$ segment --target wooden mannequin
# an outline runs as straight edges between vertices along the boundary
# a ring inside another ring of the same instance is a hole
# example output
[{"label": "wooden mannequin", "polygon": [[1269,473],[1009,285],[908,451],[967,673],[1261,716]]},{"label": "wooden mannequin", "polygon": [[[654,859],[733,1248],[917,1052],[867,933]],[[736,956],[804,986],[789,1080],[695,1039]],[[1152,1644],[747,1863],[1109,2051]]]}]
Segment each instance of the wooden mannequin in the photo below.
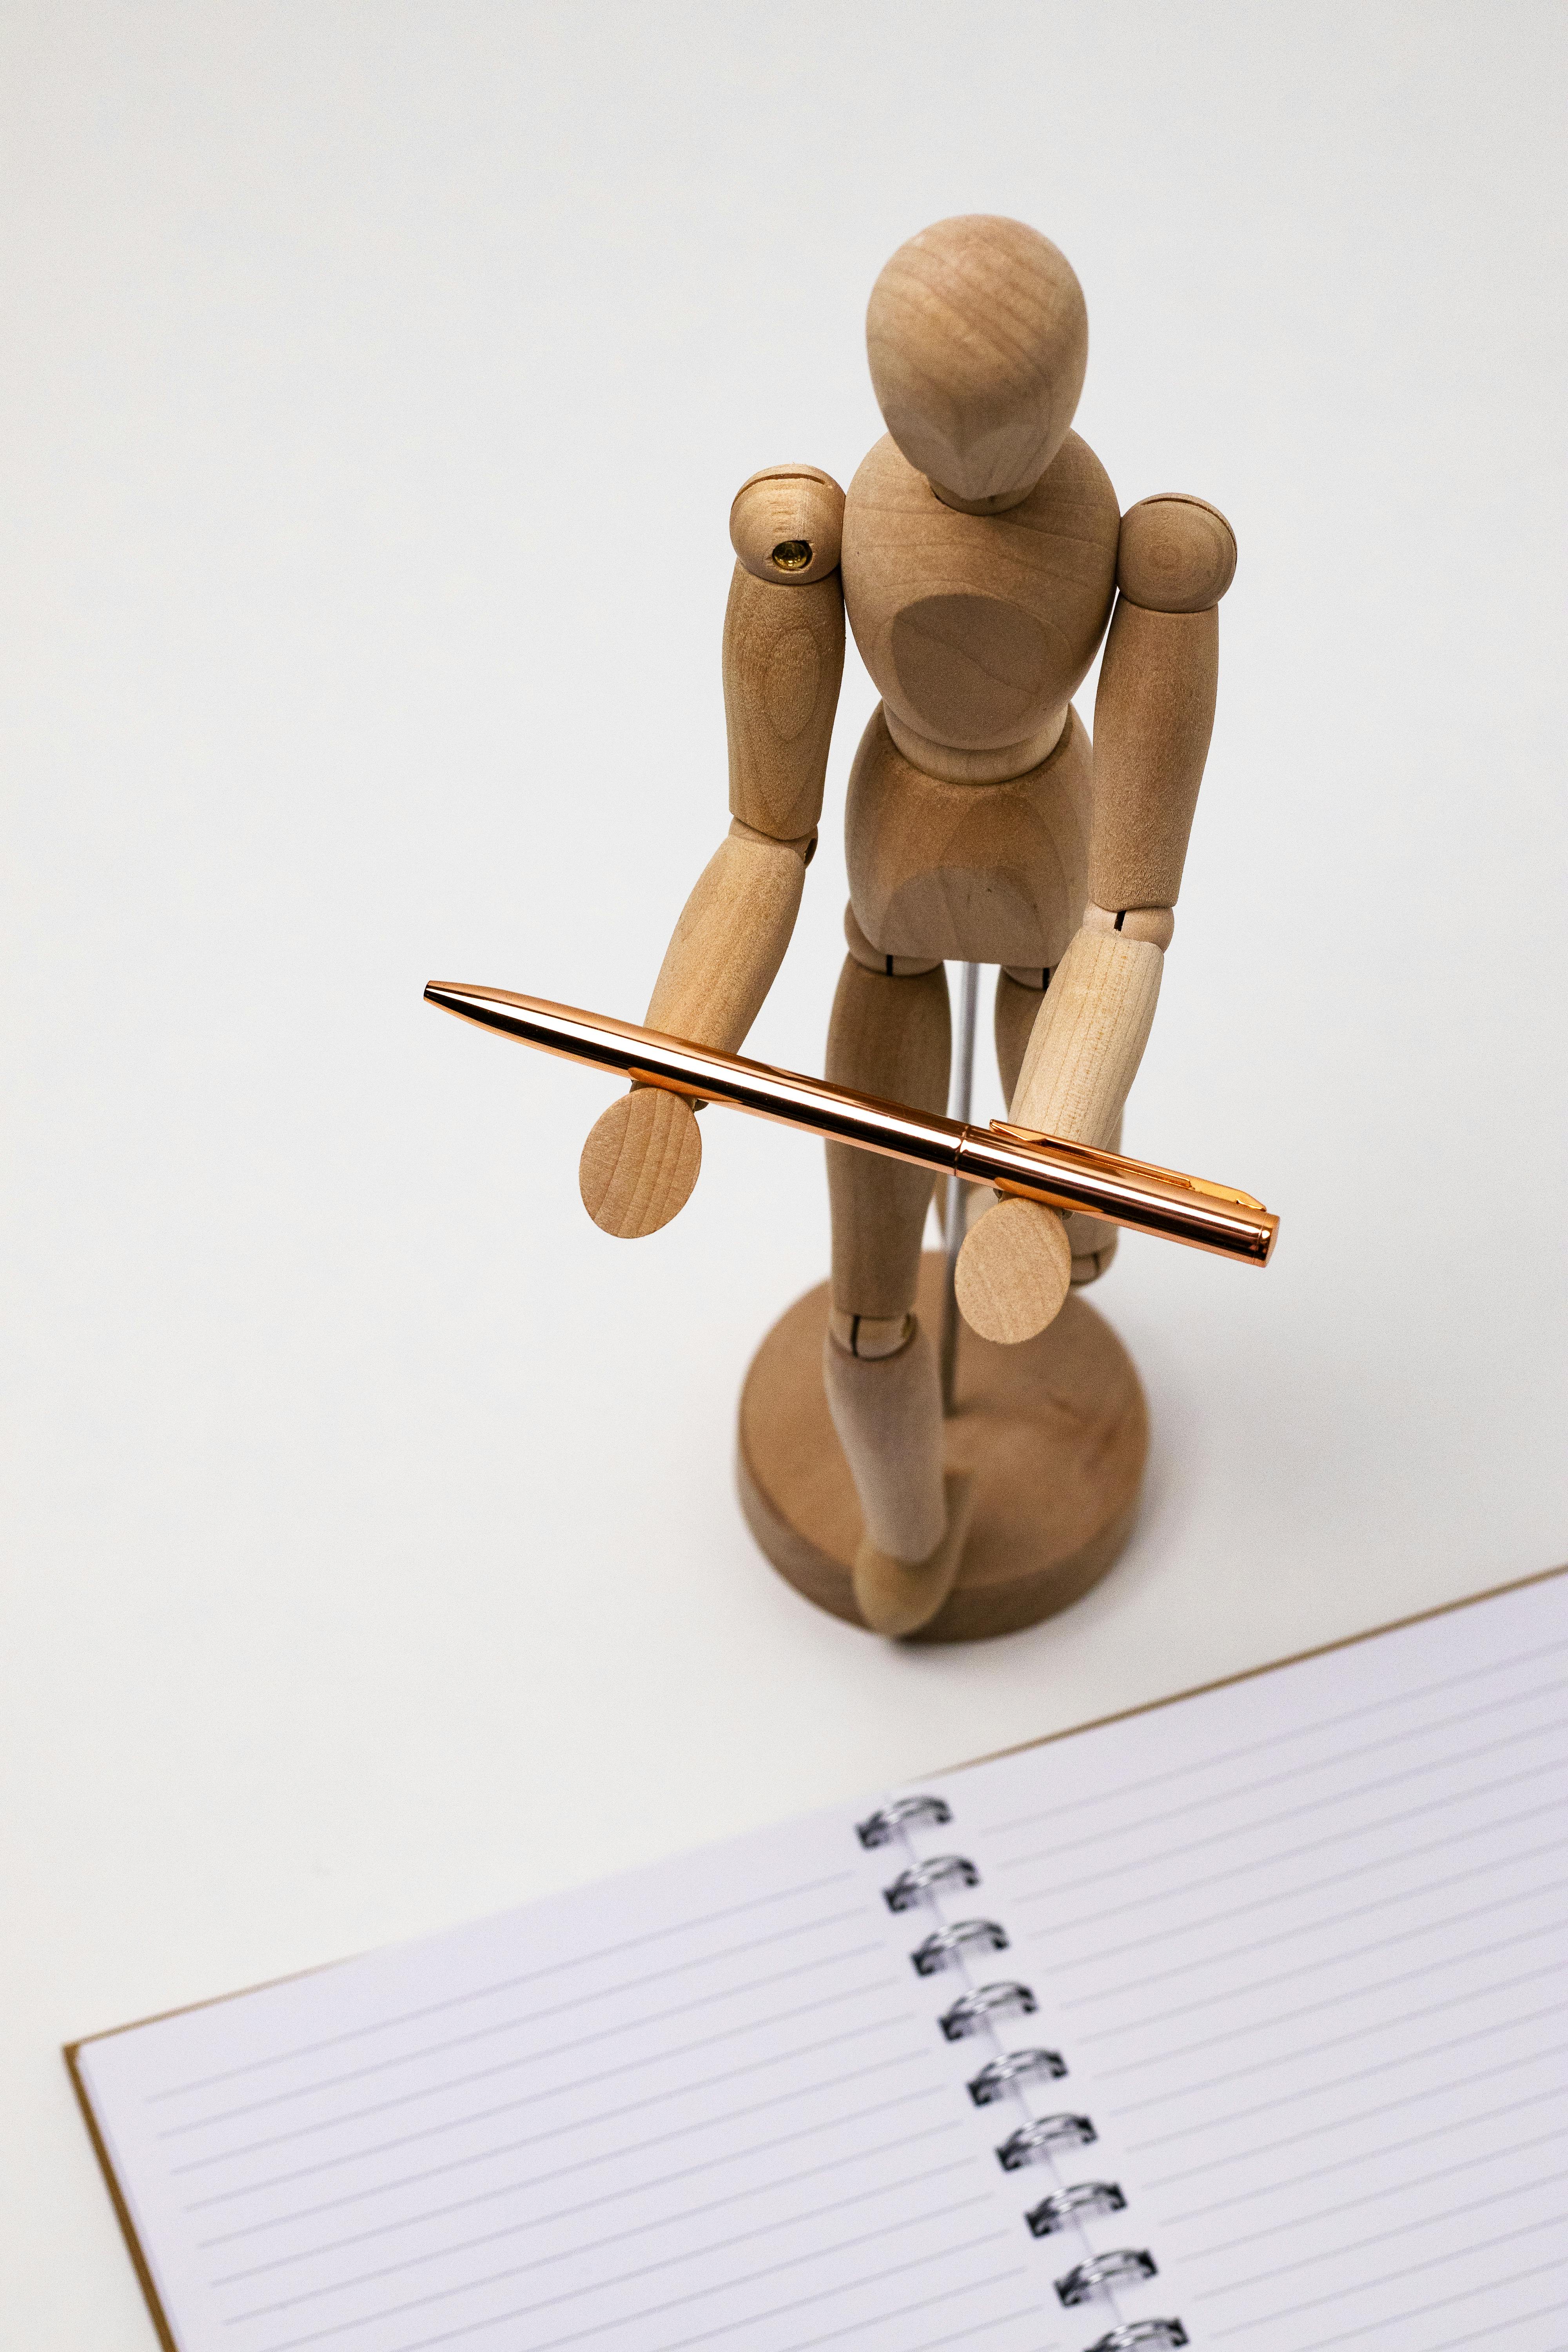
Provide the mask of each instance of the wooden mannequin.
[{"label": "wooden mannequin", "polygon": [[[826,1074],[836,1082],[942,1111],[951,1048],[944,960],[998,965],[994,1036],[1015,1122],[1112,1149],[1154,1012],[1215,709],[1218,604],[1235,572],[1235,538],[1215,508],[1182,495],[1146,499],[1123,516],[1100,460],[1070,429],[1087,361],[1087,316],[1077,277],[1053,244],[1016,221],[974,215],[938,223],[899,249],[877,280],[867,318],[870,374],[889,432],[860,465],[847,493],[811,466],[775,466],[744,483],[731,512],[736,565],[722,647],[732,824],[679,918],[645,1016],[648,1026],[730,1051],[741,1046],[787,948],[815,842],[842,666],[844,614],[882,699],[861,740],[847,788],[847,954],[831,1016]],[[914,1312],[931,1180],[916,1169],[828,1145],[834,1265],[821,1367],[828,1411],[853,1479],[864,1528],[853,1559],[854,1605],[877,1631],[907,1635],[937,1618],[958,1577],[972,1501],[970,1480],[943,1471],[942,1403],[933,1340]],[[1068,1297],[1110,1264],[1115,1228],[1014,1199],[989,1206],[966,1234],[956,1281],[964,1320],[984,1339],[1015,1348],[1047,1329]],[[680,1097],[642,1088],[621,1098],[595,1125],[582,1157],[583,1198],[604,1230],[626,1237],[652,1233],[682,1207],[701,1163],[697,1120]],[[1070,703],[1108,628],[1092,742]]]}]

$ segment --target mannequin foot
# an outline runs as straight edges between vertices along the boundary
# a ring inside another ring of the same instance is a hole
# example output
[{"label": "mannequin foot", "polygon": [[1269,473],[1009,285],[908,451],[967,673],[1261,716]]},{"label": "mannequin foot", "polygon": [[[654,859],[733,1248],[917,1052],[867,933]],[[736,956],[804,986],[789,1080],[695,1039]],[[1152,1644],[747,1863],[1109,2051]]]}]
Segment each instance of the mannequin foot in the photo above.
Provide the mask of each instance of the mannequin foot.
[{"label": "mannequin foot", "polygon": [[956,1580],[971,1516],[973,1490],[970,1474],[951,1473],[942,1480],[947,1525],[937,1545],[925,1559],[910,1564],[879,1549],[867,1536],[862,1538],[852,1567],[852,1586],[856,1601],[869,1629],[892,1640],[906,1637],[931,1621],[942,1606]]}]

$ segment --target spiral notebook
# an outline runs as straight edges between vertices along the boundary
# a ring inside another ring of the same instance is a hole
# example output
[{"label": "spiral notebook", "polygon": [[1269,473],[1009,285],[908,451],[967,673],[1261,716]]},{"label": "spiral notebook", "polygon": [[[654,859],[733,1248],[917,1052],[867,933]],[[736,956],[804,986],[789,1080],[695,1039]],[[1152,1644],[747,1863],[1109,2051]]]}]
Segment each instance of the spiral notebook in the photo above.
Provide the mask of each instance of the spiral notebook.
[{"label": "spiral notebook", "polygon": [[1559,1571],[1304,1658],[494,1919],[78,2043],[68,2055],[163,2344],[194,2352],[1127,2352],[1186,2345],[1278,2352],[1562,2352],[1568,2340],[1568,1571]]}]

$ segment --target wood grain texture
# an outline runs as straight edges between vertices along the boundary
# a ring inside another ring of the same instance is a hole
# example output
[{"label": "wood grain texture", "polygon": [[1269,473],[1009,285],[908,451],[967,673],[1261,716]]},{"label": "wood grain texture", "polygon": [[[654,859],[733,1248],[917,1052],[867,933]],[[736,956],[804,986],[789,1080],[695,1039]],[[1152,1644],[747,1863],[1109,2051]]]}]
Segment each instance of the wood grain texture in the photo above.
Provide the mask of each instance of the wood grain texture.
[{"label": "wood grain texture", "polygon": [[1089,863],[1089,895],[1104,908],[1169,908],[1177,900],[1189,837],[1213,727],[1217,683],[1217,609],[1178,614],[1149,611],[1121,599],[1108,637],[1097,695],[1094,744],[1094,809]]},{"label": "wood grain texture", "polygon": [[[1022,982],[1011,973],[998,973],[994,1019],[994,1038],[1005,1101],[1013,1106],[1030,1036],[1045,999],[1039,985]],[[1106,1221],[1076,1212],[1061,1219],[1070,1255],[1072,1286],[1079,1288],[1099,1278],[1108,1270],[1117,1250],[1118,1228]],[[1113,1151],[1120,1150],[1122,1118],[1119,1111],[1112,1132],[1104,1148]]]},{"label": "wood grain texture", "polygon": [[956,1267],[955,1286],[959,1307],[971,1330],[994,1342],[1015,1345],[1035,1337],[1056,1319],[1071,1285],[1071,1252],[1059,1214],[1037,1203],[1009,1198],[996,1202],[967,1234]]},{"label": "wood grain texture", "polygon": [[737,494],[730,513],[730,537],[738,559],[751,574],[770,584],[805,585],[826,577],[838,567],[845,495],[837,481],[817,467],[802,465],[781,465],[764,468],[750,477]]},{"label": "wood grain texture", "polygon": [[1056,963],[1077,928],[1086,895],[1091,811],[1091,759],[1088,735],[1074,712],[1048,760],[1025,776],[994,784],[949,783],[922,774],[901,758],[879,709],[866,729],[852,768],[846,811],[846,851],[853,908],[863,935],[884,954],[1042,967]]},{"label": "wood grain texture", "polygon": [[1082,290],[1065,256],[1036,229],[998,215],[966,215],[938,222],[900,247],[876,280],[867,312],[867,343],[872,383],[884,420],[912,467],[968,503],[1012,500],[1028,489],[1049,465],[1072,422],[1088,362],[1088,322]]},{"label": "wood grain texture", "polygon": [[818,824],[828,751],[841,679],[844,650],[844,603],[837,572],[801,586],[766,584],[737,562],[724,624],[722,670],[729,751],[730,807],[733,815],[761,833],[785,840],[810,835]]},{"label": "wood grain texture", "polygon": [[1005,971],[998,973],[994,1007],[994,1036],[1004,1100],[1011,1106],[1033,1026],[1044,1003],[1044,971],[1034,973],[1029,982],[1022,982]]},{"label": "wood grain texture", "polygon": [[[1001,1635],[1037,1622],[1077,1599],[1106,1573],[1123,1547],[1133,1521],[1148,1440],[1147,1414],[1135,1371],[1120,1340],[1087,1302],[1072,1297],[1043,1335],[1016,1348],[990,1345],[960,1326],[954,1409],[942,1431],[947,1473],[973,1473],[973,1506],[955,1585],[942,1610],[912,1636],[917,1643],[959,1642]],[[803,1597],[853,1626],[865,1622],[853,1594],[852,1568],[865,1531],[854,1485],[828,1412],[821,1363],[829,1293],[824,1284],[791,1307],[765,1339],[748,1373],[739,1412],[737,1471],[742,1507],[754,1538],[773,1566]],[[917,1310],[929,1329],[940,1321],[943,1261],[933,1251],[922,1262]]]},{"label": "wood grain texture", "polygon": [[1163,493],[1137,502],[1121,520],[1116,582],[1121,594],[1137,606],[1167,613],[1194,613],[1218,604],[1234,579],[1237,554],[1234,530],[1218,509],[1186,494]]},{"label": "wood grain texture", "polygon": [[[792,936],[802,892],[807,843],[783,844],[736,827],[710,859],[678,921],[645,1014],[646,1026],[730,1053],[739,1050],[766,995]],[[666,1224],[686,1202],[700,1171],[700,1149],[695,1115],[680,1098],[656,1089],[636,1089],[604,1114],[590,1132],[580,1160],[579,1188],[593,1222],[617,1238],[642,1238]]]},{"label": "wood grain texture", "polygon": [[615,1238],[645,1238],[668,1223],[689,1199],[700,1170],[701,1147],[698,1121],[689,1102],[664,1090],[642,1087],[618,1098],[595,1124],[583,1149],[578,1172],[581,1195],[592,1221]]},{"label": "wood grain texture", "polygon": [[1016,1123],[1102,1149],[1108,1148],[1143,1053],[1157,1003],[1164,960],[1158,947],[1118,935],[1082,930],[1077,935],[1052,977],[1028,1045],[1011,1105]]},{"label": "wood grain texture", "polygon": [[[1108,1148],[1144,1048],[1157,1000],[1163,959],[1158,947],[1115,933],[1086,929],[1078,934],[1055,972],[1031,1034],[1011,1105],[1015,1121],[1053,1135]],[[988,1209],[965,1236],[957,1270],[957,1297],[965,1319],[982,1337],[1016,1345],[1045,1328],[1058,1312],[1072,1280],[1074,1249],[1057,1211],[1009,1198]]]},{"label": "wood grain texture", "polygon": [[945,507],[889,436],[871,449],[851,481],[845,509],[842,573],[848,620],[863,660],[890,712],[913,735],[952,751],[998,751],[1023,744],[1041,731],[1069,701],[1100,644],[1111,609],[1121,520],[1114,490],[1092,450],[1070,432],[1048,468],[1025,499],[1003,515],[977,518]]},{"label": "wood grain texture", "polygon": [[[1032,974],[1028,984],[1008,972],[998,973],[994,1024],[998,1066],[1010,1118],[1018,1116],[1013,1108],[1028,1042],[1044,1003],[1044,993]],[[1076,1212],[1061,1219],[1071,1257],[1072,1283],[1076,1288],[1098,1278],[1108,1269],[1116,1251],[1118,1228],[1106,1221]],[[1123,1116],[1119,1112],[1104,1149],[1120,1151]]]},{"label": "wood grain texture", "polygon": [[[843,966],[830,1021],[825,1071],[830,1082],[900,1101],[938,1115],[946,1109],[952,1028],[946,979],[940,967],[912,978],[894,978],[868,971],[851,956]],[[913,1304],[923,1227],[931,1191],[931,1175],[914,1167],[841,1144],[826,1145],[832,1230],[832,1288],[835,1306],[850,1317],[901,1318]]]},{"label": "wood grain texture", "polygon": [[804,886],[805,866],[798,846],[734,833],[722,841],[696,884],[679,919],[647,1005],[645,1026],[727,1052],[738,1052],[772,984],[792,936]]},{"label": "wood grain texture", "polygon": [[849,1355],[826,1333],[823,1342],[823,1379],[829,1414],[858,1495],[865,1535],[878,1550],[909,1566],[926,1560],[940,1545],[946,1524],[942,1482],[942,1411],[937,1352],[928,1331],[916,1318],[910,1339],[896,1354],[868,1360]]}]

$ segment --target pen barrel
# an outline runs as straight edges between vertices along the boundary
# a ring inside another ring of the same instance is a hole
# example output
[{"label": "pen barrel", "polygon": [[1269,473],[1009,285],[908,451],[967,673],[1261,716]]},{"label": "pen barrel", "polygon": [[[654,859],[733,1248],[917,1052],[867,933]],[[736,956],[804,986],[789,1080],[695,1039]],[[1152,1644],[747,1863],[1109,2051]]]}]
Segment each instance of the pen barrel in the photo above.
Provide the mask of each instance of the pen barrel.
[{"label": "pen barrel", "polygon": [[[700,1098],[938,1172],[951,1175],[964,1130],[959,1124],[764,1065],[715,1060],[711,1071],[701,1076]],[[692,1066],[682,1058],[635,1055],[626,1071],[635,1083],[662,1087],[691,1097],[697,1091]]]},{"label": "pen barrel", "polygon": [[425,991],[426,1000],[463,1018],[559,1056],[592,1065],[637,1084],[675,1092],[690,1100],[712,1102],[950,1175],[964,1129],[959,1123],[923,1114],[891,1102],[856,1094],[806,1076],[723,1054],[603,1016],[504,992],[431,982]]},{"label": "pen barrel", "polygon": [[495,989],[433,982],[425,989],[426,1000],[469,1021],[557,1055],[595,1066],[637,1084],[721,1105],[1063,1211],[1083,1211],[1128,1227],[1260,1266],[1268,1259],[1279,1221],[1258,1203],[1163,1171],[1060,1139],[1023,1139],[995,1129],[978,1129],[820,1081],[574,1008]]}]

